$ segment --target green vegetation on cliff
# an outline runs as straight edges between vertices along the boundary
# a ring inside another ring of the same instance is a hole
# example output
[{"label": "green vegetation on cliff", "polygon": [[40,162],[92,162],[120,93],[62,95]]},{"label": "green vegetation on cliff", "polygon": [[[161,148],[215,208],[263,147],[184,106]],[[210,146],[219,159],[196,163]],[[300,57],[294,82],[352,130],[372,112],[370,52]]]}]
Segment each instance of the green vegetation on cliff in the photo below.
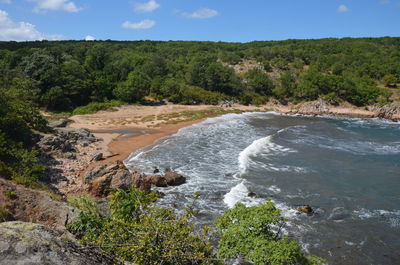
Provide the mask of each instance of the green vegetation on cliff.
[{"label": "green vegetation on cliff", "polygon": [[0,87],[0,152],[0,177],[13,180],[15,182],[29,186],[37,186],[37,182],[43,175],[46,169],[38,160],[38,153],[32,149],[34,142],[32,130],[46,130],[46,122],[39,113],[37,109],[26,99],[21,91],[7,90]]}]

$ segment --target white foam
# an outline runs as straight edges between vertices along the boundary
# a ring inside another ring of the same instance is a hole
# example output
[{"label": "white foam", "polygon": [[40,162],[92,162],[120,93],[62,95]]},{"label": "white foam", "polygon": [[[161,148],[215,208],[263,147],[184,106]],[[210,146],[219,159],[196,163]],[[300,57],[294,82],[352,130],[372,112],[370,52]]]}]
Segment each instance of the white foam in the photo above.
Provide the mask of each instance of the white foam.
[{"label": "white foam", "polygon": [[349,241],[345,241],[346,246],[347,245],[352,246],[356,245],[356,243]]},{"label": "white foam", "polygon": [[274,185],[271,186],[267,188],[267,189],[272,192],[274,192],[276,194],[281,192],[281,189],[278,187]]},{"label": "white foam", "polygon": [[[239,154],[238,160],[240,173],[242,174],[246,172],[249,166],[251,161],[251,157],[254,157],[261,153],[266,154],[286,153],[291,152],[296,152],[292,149],[283,147],[283,146],[276,144],[272,142],[272,137],[275,135],[269,135],[269,136],[255,140]],[[277,134],[282,132],[287,129],[283,129],[279,131],[278,130]],[[276,168],[277,171],[280,171],[281,169]]]},{"label": "white foam", "polygon": [[377,219],[383,218],[382,220],[387,223],[392,227],[399,227],[400,225],[400,210],[391,211],[385,210],[368,210],[364,208],[360,209],[353,212],[362,220],[373,218],[379,218]]},{"label": "white foam", "polygon": [[242,182],[232,188],[229,192],[224,195],[224,202],[229,208],[233,208],[238,202],[242,203],[247,206],[254,206],[266,201],[264,199],[256,198],[252,198],[247,195],[250,193],[248,189],[245,185],[243,180]]}]

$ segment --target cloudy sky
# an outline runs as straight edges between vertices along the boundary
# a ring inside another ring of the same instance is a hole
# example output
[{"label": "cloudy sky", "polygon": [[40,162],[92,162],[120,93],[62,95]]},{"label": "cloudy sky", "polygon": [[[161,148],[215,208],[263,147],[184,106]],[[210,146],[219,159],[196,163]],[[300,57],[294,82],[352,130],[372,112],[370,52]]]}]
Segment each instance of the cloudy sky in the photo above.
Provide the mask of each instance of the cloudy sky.
[{"label": "cloudy sky", "polygon": [[26,40],[93,39],[104,40],[108,39],[119,40],[201,40],[246,42],[254,40],[279,40],[293,38],[356,37],[400,36],[400,0],[246,0],[99,0],[0,0],[0,40],[11,40],[22,41]]}]

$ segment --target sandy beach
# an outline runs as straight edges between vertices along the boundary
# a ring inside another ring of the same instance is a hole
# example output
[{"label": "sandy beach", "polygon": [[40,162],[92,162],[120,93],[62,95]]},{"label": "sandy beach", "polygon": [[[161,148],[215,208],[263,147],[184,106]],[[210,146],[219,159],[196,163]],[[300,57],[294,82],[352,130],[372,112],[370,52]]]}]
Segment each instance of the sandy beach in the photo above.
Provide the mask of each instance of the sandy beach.
[{"label": "sandy beach", "polygon": [[[275,102],[260,106],[246,106],[237,104],[227,107],[221,107],[210,105],[197,105],[193,106],[183,105],[139,106],[135,105],[122,106],[113,111],[101,111],[95,114],[71,116],[69,119],[74,122],[68,126],[72,128],[88,128],[95,136],[103,139],[103,141],[96,144],[95,150],[91,152],[102,152],[104,159],[96,162],[89,162],[90,159],[84,159],[86,162],[79,168],[79,175],[81,176],[90,169],[96,166],[113,162],[118,160],[123,161],[133,152],[146,146],[152,145],[158,140],[162,138],[175,133],[180,129],[202,121],[209,117],[214,117],[233,112],[260,111],[274,111],[287,114],[294,113],[300,114],[317,115],[321,114],[370,118],[379,116],[379,111],[355,107],[347,103],[337,106],[333,106],[320,101],[316,101],[297,104],[282,105]],[[400,119],[399,114],[393,118]]]},{"label": "sandy beach", "polygon": [[[159,139],[175,133],[180,129],[202,121],[206,119],[206,116],[199,119],[191,116],[189,121],[185,120],[185,113],[195,114],[197,112],[204,112],[210,110],[229,112],[235,110],[245,111],[264,110],[264,108],[257,108],[249,106],[237,105],[227,108],[222,108],[210,105],[186,106],[188,105],[164,105],[160,106],[122,106],[116,111],[101,111],[95,114],[85,115],[78,115],[68,118],[74,122],[68,127],[75,128],[86,128],[93,132],[95,136],[104,139],[98,146],[98,150],[104,153],[105,159],[91,164],[90,167],[98,165],[126,159],[132,152],[144,147],[155,143]],[[210,117],[219,116],[211,113]]]}]

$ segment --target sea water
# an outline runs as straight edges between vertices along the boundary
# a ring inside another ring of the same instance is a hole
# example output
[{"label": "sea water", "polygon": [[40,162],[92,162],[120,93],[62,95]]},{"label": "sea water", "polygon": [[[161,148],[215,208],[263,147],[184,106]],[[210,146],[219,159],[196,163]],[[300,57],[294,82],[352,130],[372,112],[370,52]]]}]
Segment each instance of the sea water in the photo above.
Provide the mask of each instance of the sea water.
[{"label": "sea water", "polygon": [[[284,232],[300,242],[305,252],[323,257],[331,264],[400,264],[400,123],[376,119],[292,116],[269,113],[246,113],[242,114],[230,114],[208,120],[183,129],[175,134],[160,140],[156,144],[133,153],[125,162],[130,169],[146,171],[150,175],[155,167],[162,169],[169,168],[187,177],[187,183],[176,187],[160,188],[166,195],[159,203],[163,206],[174,207],[179,211],[193,202],[195,191],[202,195],[195,205],[199,213],[195,220],[199,224],[210,224],[227,209],[239,202],[252,206],[263,202],[265,198],[271,198],[282,211],[282,215],[288,219]],[[296,208],[309,204],[314,210],[314,215],[299,213]],[[250,192],[257,193],[257,198],[248,197]]]}]

